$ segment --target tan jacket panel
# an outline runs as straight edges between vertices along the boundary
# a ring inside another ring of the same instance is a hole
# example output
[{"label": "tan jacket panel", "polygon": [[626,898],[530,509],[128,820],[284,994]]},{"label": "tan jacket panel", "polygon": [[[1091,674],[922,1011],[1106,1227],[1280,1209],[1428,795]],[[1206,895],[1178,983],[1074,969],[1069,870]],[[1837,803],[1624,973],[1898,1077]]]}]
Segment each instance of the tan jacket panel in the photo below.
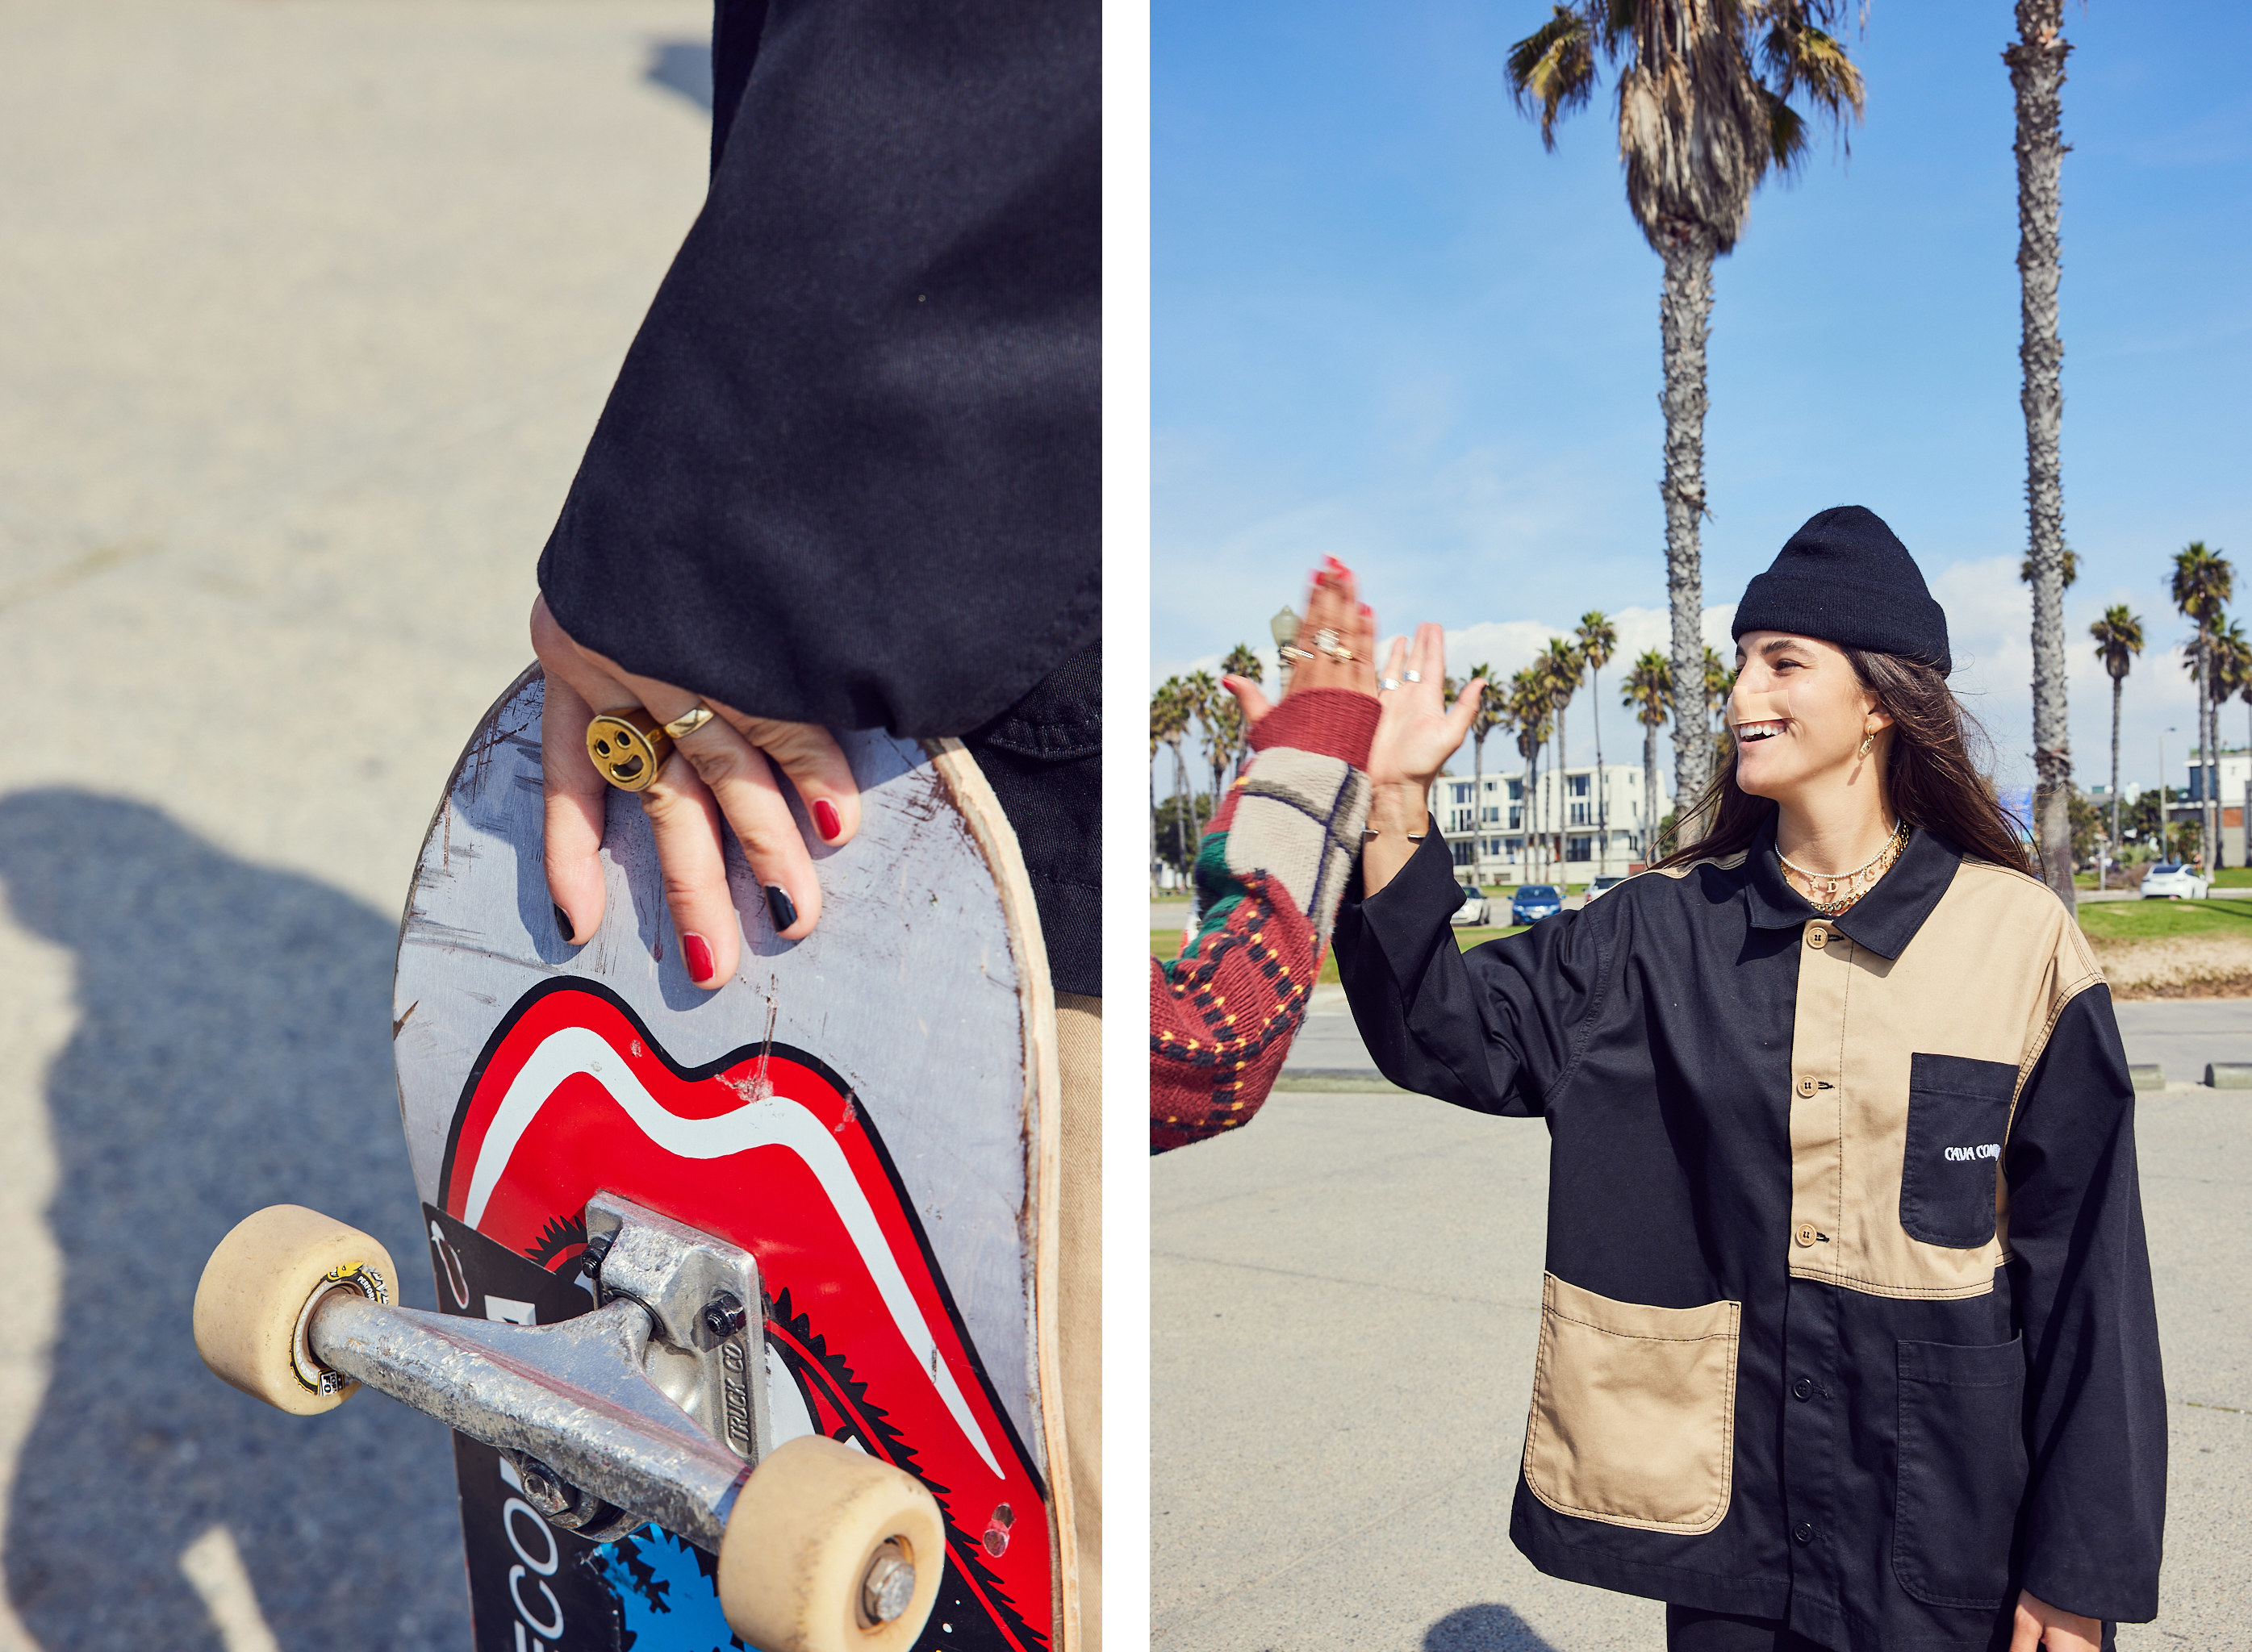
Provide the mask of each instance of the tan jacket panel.
[{"label": "tan jacket panel", "polygon": [[2049,890],[2027,876],[1966,860],[1938,905],[1896,961],[1858,947],[1825,919],[1804,925],[1793,1044],[1791,1274],[1893,1297],[1951,1298],[1985,1294],[2007,1253],[2006,1189],[1995,1160],[1997,1230],[1991,1241],[1964,1250],[1925,1243],[1909,1235],[1901,1218],[1903,1167],[1908,1149],[1911,1057],[1919,1052],[2006,1064],[2018,1069],[2010,1109],[2067,1003],[2102,978],[2076,924]]}]

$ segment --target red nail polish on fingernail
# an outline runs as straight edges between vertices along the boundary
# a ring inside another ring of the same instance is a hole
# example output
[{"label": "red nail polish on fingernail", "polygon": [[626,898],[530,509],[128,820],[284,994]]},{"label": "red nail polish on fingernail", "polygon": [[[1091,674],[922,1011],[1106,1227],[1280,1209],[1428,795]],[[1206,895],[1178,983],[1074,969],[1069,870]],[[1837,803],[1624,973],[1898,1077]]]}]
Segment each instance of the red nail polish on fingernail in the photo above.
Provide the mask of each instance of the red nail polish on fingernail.
[{"label": "red nail polish on fingernail", "polygon": [[841,816],[833,803],[827,799],[816,799],[812,804],[812,813],[819,833],[825,841],[834,841],[842,831]]},{"label": "red nail polish on fingernail", "polygon": [[1363,618],[1373,617],[1373,607],[1366,603],[1362,603],[1359,607],[1359,613]]},{"label": "red nail polish on fingernail", "polygon": [[699,934],[689,933],[681,937],[683,958],[692,981],[700,983],[709,981],[714,971],[713,955],[708,942]]}]

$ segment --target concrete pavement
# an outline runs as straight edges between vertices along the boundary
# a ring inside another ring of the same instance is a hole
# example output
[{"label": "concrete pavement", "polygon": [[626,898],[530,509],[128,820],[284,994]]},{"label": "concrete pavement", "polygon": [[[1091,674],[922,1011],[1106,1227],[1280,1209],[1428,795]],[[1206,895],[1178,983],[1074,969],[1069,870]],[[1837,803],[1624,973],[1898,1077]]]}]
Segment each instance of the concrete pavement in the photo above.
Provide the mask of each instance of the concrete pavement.
[{"label": "concrete pavement", "polygon": [[430,1295],[390,1078],[386,1021],[394,928],[421,833],[469,728],[523,664],[534,562],[622,352],[702,195],[708,118],[696,99],[709,0],[14,0],[0,21],[0,649],[11,731],[0,790],[0,1195],[10,1218],[0,1338],[0,1651],[463,1647],[466,1614],[445,1433],[374,1395],[310,1423],[269,1413],[209,1378],[191,1350],[188,1301],[210,1246],[247,1209],[295,1199],[371,1228],[395,1251],[410,1302]]},{"label": "concrete pavement", "polygon": [[[1547,1134],[1536,1122],[1484,1119],[1418,1096],[1280,1090],[1248,1129],[1160,1158],[1152,1164],[1153,1645],[1171,1652],[1415,1649],[1419,1652],[1625,1652],[1662,1644],[1662,1613],[1654,1604],[1553,1581],[1533,1570],[1507,1542],[1506,1524],[1536,1341],[1547,1183]],[[2120,1647],[2241,1652],[2252,1565],[2240,1536],[2252,1521],[2252,1281],[2238,1263],[2252,1244],[2252,1095],[2175,1083],[2138,1098],[2138,1148],[2164,1343],[2172,1434],[2167,1551],[2159,1622],[2122,1628]],[[2252,1002],[2188,1001],[2120,1006],[2130,1060],[2161,1062],[2172,1080],[2218,1059],[2252,1059]],[[1369,1071],[1338,992],[1319,998],[1285,1072]]]}]

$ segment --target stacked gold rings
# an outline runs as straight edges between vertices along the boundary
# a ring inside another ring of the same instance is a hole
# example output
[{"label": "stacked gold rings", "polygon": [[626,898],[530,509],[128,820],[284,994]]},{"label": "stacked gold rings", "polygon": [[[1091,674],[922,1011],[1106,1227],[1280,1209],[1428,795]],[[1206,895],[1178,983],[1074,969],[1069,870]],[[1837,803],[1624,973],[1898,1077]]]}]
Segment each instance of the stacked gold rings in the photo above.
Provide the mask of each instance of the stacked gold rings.
[{"label": "stacked gold rings", "polygon": [[715,713],[700,703],[670,722],[660,724],[643,707],[633,706],[599,714],[588,724],[585,737],[588,755],[603,779],[614,787],[631,792],[642,792],[653,784],[677,741],[709,723]]}]

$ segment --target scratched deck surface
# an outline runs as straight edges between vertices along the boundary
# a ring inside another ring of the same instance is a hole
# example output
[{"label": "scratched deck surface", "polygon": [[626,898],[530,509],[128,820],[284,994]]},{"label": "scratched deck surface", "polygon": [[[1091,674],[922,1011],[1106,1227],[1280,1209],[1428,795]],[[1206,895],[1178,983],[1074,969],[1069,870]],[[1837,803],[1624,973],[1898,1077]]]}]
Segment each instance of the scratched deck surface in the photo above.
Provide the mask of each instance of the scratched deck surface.
[{"label": "scratched deck surface", "polygon": [[[932,1373],[928,1381],[982,1462],[1011,1468],[1017,1487],[1045,1489],[1046,1457],[1032,1300],[1037,1216],[1028,1206],[1028,1162],[1037,1163],[1037,1108],[1029,1104],[1022,960],[1031,954],[951,787],[919,746],[872,732],[842,737],[863,795],[862,827],[851,843],[831,850],[809,831],[824,894],[821,924],[804,941],[782,942],[732,838],[727,868],[746,941],[737,976],[715,994],[692,986],[678,955],[648,829],[636,799],[612,792],[602,855],[609,902],[598,934],[577,948],[558,936],[540,864],[539,677],[532,671],[511,689],[476,732],[433,823],[402,924],[393,1010],[402,1117],[445,1299],[450,1277],[462,1310],[546,1321],[589,1301],[560,1254],[569,1246],[568,1218],[545,1237],[509,1231],[504,1165],[527,1112],[557,1087],[562,1051],[594,1035],[553,1031],[557,1005],[582,1006],[619,1052],[602,1083],[620,1110],[595,1146],[642,1166],[628,1193],[664,1208],[677,1152],[683,1201],[736,1197],[705,1163],[733,1143],[697,1146],[755,1110],[729,1096],[699,1101],[715,1082],[747,1099],[768,1093],[768,1069],[828,1098],[846,1159],[824,1139],[792,1150],[817,1178],[827,1152],[849,1203],[855,1173],[882,1206],[886,1177],[915,1237],[893,1247],[926,1274],[920,1317],[905,1282],[883,1299]],[[547,1637],[548,1645],[610,1645],[628,1628],[638,1649],[712,1645],[692,1555],[649,1541],[592,1553],[564,1534],[533,1534],[492,1455],[462,1441],[458,1456],[480,1644],[514,1646],[515,1617],[539,1631],[601,1616],[560,1585],[567,1577],[620,1598],[615,1621]],[[1031,1573],[996,1577],[1012,1513],[967,1515],[949,1502],[963,1572],[923,1643],[1037,1649],[1047,1635],[1047,1600],[981,1614],[975,1605],[1031,1592]],[[815,1427],[842,1435],[851,1417],[824,1409],[817,1358],[797,1399],[772,1352],[779,1438]],[[514,1595],[479,1586],[480,1546],[514,1565]],[[908,1415],[895,1387],[861,1431],[886,1432]],[[569,1070],[602,1075],[601,1054]],[[620,1077],[629,1048],[642,1079]]]}]

